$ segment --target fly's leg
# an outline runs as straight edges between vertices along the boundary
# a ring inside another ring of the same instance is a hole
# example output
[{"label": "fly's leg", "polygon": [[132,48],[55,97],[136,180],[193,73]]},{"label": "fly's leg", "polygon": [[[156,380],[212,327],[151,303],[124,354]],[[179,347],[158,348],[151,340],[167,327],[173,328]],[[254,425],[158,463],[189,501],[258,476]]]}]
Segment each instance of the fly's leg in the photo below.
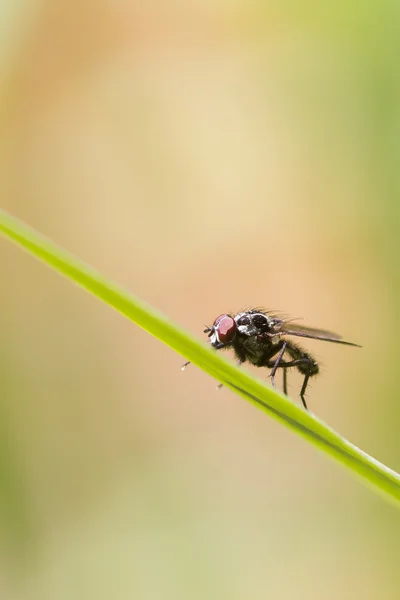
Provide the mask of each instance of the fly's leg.
[{"label": "fly's leg", "polygon": [[[305,352],[295,344],[291,342],[288,343],[287,351],[294,360],[292,362],[293,366],[296,366],[299,371],[304,377],[303,383],[300,392],[300,397],[305,409],[308,410],[305,398],[305,394],[310,376],[311,377],[319,373],[319,368],[317,363],[311,355]],[[297,365],[293,364],[297,361]]]},{"label": "fly's leg", "polygon": [[306,410],[308,409],[305,399],[305,394],[308,384],[309,378],[319,372],[319,367],[315,360],[308,354],[295,345],[290,342],[284,342],[285,345],[284,350],[294,359],[290,361],[286,361],[282,360],[282,348],[280,351],[276,360],[274,361],[268,361],[267,366],[272,369],[271,375],[275,375],[276,370],[279,368],[284,368],[284,389],[285,387],[285,377],[287,369],[295,366],[303,376],[304,374],[304,378],[300,393],[300,397],[303,405]]},{"label": "fly's leg", "polygon": [[306,410],[308,410],[305,399],[305,393],[308,383],[309,378],[311,373],[309,372],[305,374],[302,386],[300,393],[300,397],[302,401],[303,405]]},{"label": "fly's leg", "polygon": [[284,341],[278,355],[273,364],[272,369],[270,374],[271,382],[272,385],[274,389],[276,389],[275,380],[275,375],[277,370],[280,366],[284,366],[281,364],[282,358],[286,349],[287,343],[288,342]]},{"label": "fly's leg", "polygon": [[297,367],[300,373],[304,375],[304,379],[300,393],[300,397],[303,405],[306,410],[308,409],[305,399],[305,394],[308,383],[310,376],[315,375],[318,371],[318,367],[311,357],[308,356],[288,362],[283,362],[277,367],[284,368],[285,372],[287,368],[293,367]]},{"label": "fly's leg", "polygon": [[286,396],[287,394],[287,368],[284,368],[283,371],[283,391]]}]

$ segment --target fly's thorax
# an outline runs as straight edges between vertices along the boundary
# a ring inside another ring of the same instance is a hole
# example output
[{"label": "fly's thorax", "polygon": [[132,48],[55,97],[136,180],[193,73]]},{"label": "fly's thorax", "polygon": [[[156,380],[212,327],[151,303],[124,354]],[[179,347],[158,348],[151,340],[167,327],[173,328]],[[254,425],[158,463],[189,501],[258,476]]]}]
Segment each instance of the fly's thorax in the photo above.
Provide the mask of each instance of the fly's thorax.
[{"label": "fly's thorax", "polygon": [[263,345],[259,343],[259,339],[255,336],[241,335],[239,334],[236,339],[236,344],[240,346],[241,353],[245,355],[246,359],[255,365],[258,365],[262,359],[265,353],[265,349]]},{"label": "fly's thorax", "polygon": [[250,311],[241,312],[235,315],[234,319],[236,323],[238,333],[242,336],[252,337],[262,335],[272,331],[273,319],[268,315],[262,312],[250,310]]},{"label": "fly's thorax", "polygon": [[255,365],[259,366],[263,364],[266,352],[269,354],[272,346],[279,342],[279,336],[273,335],[273,319],[268,315],[260,311],[253,310],[237,313],[234,318],[237,326],[237,334],[235,342],[238,352],[245,356],[245,358]]}]

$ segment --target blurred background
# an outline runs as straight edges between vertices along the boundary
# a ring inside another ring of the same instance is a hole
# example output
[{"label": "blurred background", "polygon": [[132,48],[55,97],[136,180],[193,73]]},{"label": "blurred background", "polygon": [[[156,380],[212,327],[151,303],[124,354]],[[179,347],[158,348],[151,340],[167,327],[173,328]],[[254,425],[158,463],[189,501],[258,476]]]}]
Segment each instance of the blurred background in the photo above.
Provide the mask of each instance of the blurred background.
[{"label": "blurred background", "polygon": [[[395,469],[400,469],[400,408],[397,391],[400,285],[399,280],[400,6],[390,1],[262,2],[245,0],[203,2],[100,0],[4,0],[0,6],[0,127],[0,185],[2,206],[204,338],[201,330],[219,314],[258,304],[303,318],[305,324],[330,329],[363,346],[362,350],[309,341],[304,344],[322,362],[322,374],[309,387],[308,404],[321,418],[365,450]],[[180,371],[184,359],[113,311],[2,239],[0,243],[0,485],[0,597],[36,600],[81,598],[200,599],[207,598],[398,599],[400,579],[398,568],[400,529],[398,512],[327,457],[226,389],[216,393],[215,382],[195,367]],[[296,400],[301,380],[294,374],[289,378],[291,396]]]}]

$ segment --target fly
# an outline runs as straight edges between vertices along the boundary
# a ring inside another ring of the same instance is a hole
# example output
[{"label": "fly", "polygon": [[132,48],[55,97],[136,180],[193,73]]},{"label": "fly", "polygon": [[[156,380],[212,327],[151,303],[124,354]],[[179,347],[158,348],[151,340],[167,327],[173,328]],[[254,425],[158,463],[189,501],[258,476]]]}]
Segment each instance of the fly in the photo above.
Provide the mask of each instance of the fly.
[{"label": "fly", "polygon": [[305,398],[306,389],[310,378],[318,374],[319,366],[313,356],[291,340],[286,336],[293,336],[321,340],[350,346],[361,347],[357,344],[345,341],[337,334],[321,329],[312,328],[279,318],[262,309],[252,309],[234,314],[223,314],[217,317],[211,327],[207,327],[204,331],[210,339],[210,343],[215,349],[232,348],[240,364],[248,361],[258,367],[266,367],[271,369],[270,375],[272,386],[276,389],[275,376],[278,369],[283,369],[283,391],[287,396],[287,370],[295,367],[304,377],[300,393],[300,397],[304,408],[308,410]]}]

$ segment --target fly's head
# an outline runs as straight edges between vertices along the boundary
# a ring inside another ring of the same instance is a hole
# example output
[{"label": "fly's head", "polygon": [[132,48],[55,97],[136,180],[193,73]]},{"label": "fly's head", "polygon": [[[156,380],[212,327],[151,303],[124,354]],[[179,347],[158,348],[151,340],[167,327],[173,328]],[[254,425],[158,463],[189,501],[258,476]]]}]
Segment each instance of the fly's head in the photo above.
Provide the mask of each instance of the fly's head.
[{"label": "fly's head", "polygon": [[208,333],[208,337],[210,338],[210,343],[214,348],[219,349],[230,345],[234,342],[237,332],[237,326],[234,318],[228,314],[222,314],[215,319],[213,325],[205,329],[203,333]]}]

